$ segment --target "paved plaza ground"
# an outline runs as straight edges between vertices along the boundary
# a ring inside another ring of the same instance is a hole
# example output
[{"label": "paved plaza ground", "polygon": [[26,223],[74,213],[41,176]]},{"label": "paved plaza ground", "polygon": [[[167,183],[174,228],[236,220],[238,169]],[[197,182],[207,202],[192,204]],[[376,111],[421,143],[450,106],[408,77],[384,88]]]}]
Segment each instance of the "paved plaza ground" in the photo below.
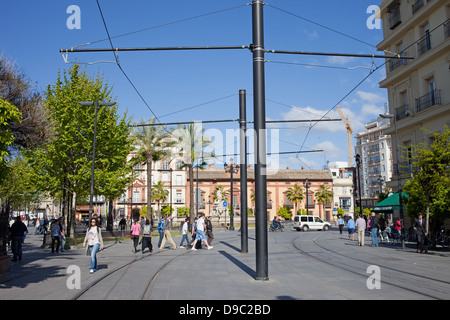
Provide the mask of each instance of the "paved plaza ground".
[{"label": "paved plaza ground", "polygon": [[[25,240],[23,258],[21,262],[11,262],[9,274],[0,278],[0,300],[70,300],[76,298],[82,300],[196,300],[238,300],[242,302],[284,300],[433,300],[448,300],[450,296],[450,252],[441,250],[432,251],[428,254],[417,254],[413,243],[404,250],[398,245],[382,244],[377,248],[370,247],[371,241],[366,236],[366,247],[359,247],[355,241],[348,241],[346,232],[341,236],[335,227],[328,231],[318,231],[298,232],[289,228],[282,232],[268,232],[269,264],[269,281],[255,281],[255,233],[253,229],[249,229],[249,253],[240,253],[240,231],[216,231],[213,243],[214,249],[193,251],[182,248],[175,250],[170,249],[161,251],[155,248],[153,253],[132,253],[132,243],[129,239],[122,242],[105,242],[105,249],[98,254],[99,271],[89,275],[89,259],[81,245],[52,256],[50,249],[41,249],[42,236],[34,235],[34,229],[30,227],[30,233]],[[70,270],[71,266],[79,267],[81,289],[70,289]],[[178,245],[182,237],[175,235],[174,240]],[[154,247],[157,239],[153,238]]]}]

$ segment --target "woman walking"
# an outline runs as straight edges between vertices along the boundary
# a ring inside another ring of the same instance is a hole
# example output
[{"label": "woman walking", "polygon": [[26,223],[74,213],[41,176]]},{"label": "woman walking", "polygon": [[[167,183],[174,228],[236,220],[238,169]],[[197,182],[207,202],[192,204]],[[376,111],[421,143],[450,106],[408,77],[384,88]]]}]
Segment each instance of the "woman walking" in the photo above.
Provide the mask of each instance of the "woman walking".
[{"label": "woman walking", "polygon": [[190,243],[188,235],[188,228],[190,219],[188,216],[182,226],[182,238],[179,247],[182,247],[183,244],[186,239],[186,249],[190,248],[189,247],[189,243]]},{"label": "woman walking", "polygon": [[132,231],[131,236],[133,240],[134,249],[133,252],[136,253],[137,251],[137,247],[139,243],[139,239],[141,228],[140,223],[139,225],[138,220],[135,220],[131,227]]},{"label": "woman walking", "polygon": [[145,222],[142,233],[143,235],[141,240],[142,244],[142,253],[144,253],[145,248],[149,247],[150,252],[152,252],[151,232],[151,225],[149,219],[146,219]]},{"label": "woman walking", "polygon": [[90,224],[86,232],[86,235],[83,243],[83,247],[86,247],[87,242],[87,252],[89,252],[91,257],[90,260],[91,261],[90,266],[90,274],[94,273],[97,269],[97,260],[96,255],[99,249],[103,251],[103,242],[101,233],[101,229],[98,227],[96,218],[90,218]]}]

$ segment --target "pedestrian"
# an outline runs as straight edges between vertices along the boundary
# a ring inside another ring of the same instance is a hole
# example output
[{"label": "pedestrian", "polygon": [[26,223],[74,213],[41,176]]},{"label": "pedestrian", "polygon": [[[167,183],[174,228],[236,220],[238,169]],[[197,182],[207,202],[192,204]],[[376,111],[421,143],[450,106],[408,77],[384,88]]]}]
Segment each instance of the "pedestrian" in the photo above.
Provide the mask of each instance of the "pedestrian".
[{"label": "pedestrian", "polygon": [[356,221],[355,226],[357,230],[358,241],[358,245],[364,247],[365,234],[366,226],[366,222],[364,218],[363,219],[362,214],[359,214],[359,216],[357,220]]},{"label": "pedestrian", "polygon": [[65,234],[65,228],[64,219],[65,218],[61,217],[59,219],[59,224],[61,236],[61,244],[60,251],[62,252],[66,251],[64,249],[66,241]]},{"label": "pedestrian", "polygon": [[205,231],[206,227],[205,220],[205,215],[204,213],[200,213],[200,216],[197,222],[197,225],[196,238],[193,244],[193,246],[191,250],[197,250],[195,247],[195,246],[198,241],[202,242],[203,241],[205,245],[206,245],[208,250],[212,249],[214,247],[209,245],[206,239]]},{"label": "pedestrian", "polygon": [[21,220],[20,216],[15,217],[15,221],[11,226],[9,232],[9,237],[11,240],[11,249],[13,254],[13,258],[12,261],[17,261],[17,259],[21,260],[23,251],[22,252],[22,247],[24,236],[28,231],[26,226]]},{"label": "pedestrian", "polygon": [[182,247],[185,240],[186,240],[186,249],[188,249],[190,243],[188,235],[188,230],[190,219],[191,218],[187,217],[182,226],[182,238],[179,247]]},{"label": "pedestrian", "polygon": [[347,222],[348,236],[348,240],[350,240],[350,236],[352,238],[351,241],[354,241],[354,236],[356,231],[355,230],[355,222],[352,217],[353,216],[350,216]]},{"label": "pedestrian", "polygon": [[425,246],[424,246],[425,242],[425,237],[426,239],[427,234],[425,231],[425,220],[424,222],[422,213],[419,213],[418,218],[417,220],[416,218],[413,224],[413,228],[414,228],[417,240],[417,253],[423,253],[425,247],[425,251],[427,254],[427,250]]},{"label": "pedestrian", "polygon": [[[102,238],[101,229],[97,224],[98,223],[96,218],[90,218],[90,224],[86,232],[86,235],[83,243],[83,247],[86,247],[86,253],[90,255],[90,272],[91,274],[97,271],[98,266],[97,265],[97,260],[96,255],[99,250],[103,250],[103,242]],[[86,246],[87,243],[87,248]]]},{"label": "pedestrian", "polygon": [[161,250],[163,250],[167,239],[172,246],[172,249],[177,249],[177,247],[175,243],[172,238],[171,234],[171,230],[170,225],[172,214],[168,214],[170,215],[166,216],[164,224],[164,236],[161,242],[161,244],[159,248]]},{"label": "pedestrian", "polygon": [[371,212],[370,228],[371,232],[372,242],[372,247],[378,247],[378,237],[379,221],[379,217],[374,213],[376,212]]},{"label": "pedestrian", "polygon": [[343,220],[342,216],[339,215],[339,217],[337,221],[339,229],[340,234],[342,235],[344,226],[344,218]]},{"label": "pedestrian", "polygon": [[[124,217],[123,216],[119,223],[119,227],[121,234],[122,240],[124,239],[126,226],[126,221]],[[120,243],[122,242],[120,241],[119,241]]]},{"label": "pedestrian", "polygon": [[[52,242],[51,249],[52,254],[56,253],[59,253],[60,246],[61,240],[61,232],[59,224],[59,221],[55,219],[53,219],[52,224],[50,229],[51,233]],[[56,251],[55,248],[55,241],[57,242],[56,247]]]},{"label": "pedestrian", "polygon": [[160,248],[162,241],[164,237],[164,226],[166,217],[164,216],[159,220],[158,225],[159,239],[158,244],[158,248]]},{"label": "pedestrian", "polygon": [[37,218],[35,224],[35,235],[39,235],[38,234],[40,235],[40,220],[41,219]]},{"label": "pedestrian", "polygon": [[133,225],[132,223],[131,232],[131,237],[133,240],[133,244],[134,248],[132,252],[136,253],[137,251],[137,247],[139,243],[139,239],[141,231],[141,227],[138,220],[136,219],[135,218]]},{"label": "pedestrian", "polygon": [[191,233],[191,247],[194,242],[196,237],[196,233],[198,217],[196,217],[195,216],[194,221],[191,227],[192,228]]},{"label": "pedestrian", "polygon": [[146,218],[145,223],[142,229],[142,240],[141,238],[142,246],[142,253],[144,253],[145,248],[149,248],[150,252],[154,251],[153,250],[151,239],[151,234],[152,228],[149,220],[147,219]]},{"label": "pedestrian", "polygon": [[206,220],[205,222],[206,228],[207,243],[208,243],[210,247],[214,238],[213,231],[212,221],[212,217],[210,215]]}]

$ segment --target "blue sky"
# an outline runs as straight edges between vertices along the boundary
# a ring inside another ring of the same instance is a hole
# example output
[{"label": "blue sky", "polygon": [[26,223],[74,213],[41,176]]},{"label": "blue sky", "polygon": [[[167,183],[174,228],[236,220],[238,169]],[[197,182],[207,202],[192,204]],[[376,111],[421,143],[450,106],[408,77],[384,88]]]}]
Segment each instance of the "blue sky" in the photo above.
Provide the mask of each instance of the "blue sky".
[{"label": "blue sky", "polygon": [[[226,51],[119,52],[119,62],[152,109],[163,122],[232,119],[238,118],[238,90],[247,90],[247,120],[253,120],[252,56],[249,50]],[[10,1],[2,3],[3,18],[0,22],[1,34],[0,53],[16,62],[36,85],[35,89],[40,92],[55,81],[58,70],[71,67],[63,61],[59,50],[106,38],[106,34],[96,2],[91,0],[35,1]],[[372,1],[349,0],[337,1],[268,0],[265,9],[265,49],[378,54],[375,47],[382,39],[382,30],[370,29],[365,25],[370,16],[366,11],[370,5],[379,5],[382,0]],[[266,54],[266,117],[273,120],[317,119],[327,112],[370,72],[373,60],[365,58],[352,58]],[[251,5],[238,8],[113,39],[114,47],[130,47],[248,45],[252,43],[251,16]],[[247,4],[250,0],[137,1],[100,0],[110,35],[114,36],[220,10]],[[347,161],[347,138],[345,124],[341,122],[323,122],[314,126],[307,135],[309,124],[280,124],[269,126],[269,137],[278,135],[279,152],[311,149],[324,149],[325,152],[298,155],[279,156],[280,167],[320,169],[328,161]],[[354,133],[363,130],[364,123],[375,119],[378,113],[383,112],[387,96],[386,90],[377,85],[385,76],[384,66],[377,71],[339,105],[345,114],[349,116]],[[148,119],[152,114],[114,63],[98,63],[86,67],[90,74],[102,73],[113,89],[121,113],[127,111],[135,120]],[[68,60],[89,63],[102,60],[114,61],[112,52],[100,53],[73,53],[68,55]],[[77,5],[81,10],[81,29],[68,29],[66,23],[71,14],[66,12],[69,5]],[[278,10],[274,6],[367,42],[370,46],[343,36]],[[209,129],[218,129],[225,135],[225,129],[237,129],[238,123],[204,125]],[[352,70],[283,64],[279,62],[329,66],[348,68],[361,67]],[[86,48],[108,48],[109,42],[104,41],[86,46]],[[234,141],[223,141],[229,153]],[[221,98],[225,99],[193,108],[197,105]],[[327,117],[340,118],[334,109]],[[375,66],[381,65],[385,60],[375,59]],[[223,158],[216,162],[220,167]]]}]

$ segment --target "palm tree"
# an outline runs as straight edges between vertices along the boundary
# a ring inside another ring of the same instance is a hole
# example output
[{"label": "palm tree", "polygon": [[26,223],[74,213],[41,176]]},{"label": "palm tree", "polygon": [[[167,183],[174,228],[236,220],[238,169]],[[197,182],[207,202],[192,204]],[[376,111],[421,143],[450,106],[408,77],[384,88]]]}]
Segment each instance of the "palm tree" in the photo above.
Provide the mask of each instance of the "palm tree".
[{"label": "palm tree", "polygon": [[[135,133],[137,146],[139,149],[135,162],[138,163],[144,162],[147,167],[147,217],[151,217],[152,189],[152,163],[155,161],[161,161],[170,158],[172,154],[170,148],[176,144],[176,140],[172,138],[171,132],[162,126],[152,126],[155,122],[155,117],[153,117],[147,122],[143,119],[138,125]],[[150,124],[150,126],[146,126],[145,124]]]},{"label": "palm tree", "polygon": [[205,127],[200,125],[199,123],[192,123],[194,124],[180,125],[173,133],[177,140],[177,143],[183,153],[183,167],[187,167],[189,172],[190,196],[190,202],[189,206],[190,210],[190,218],[193,222],[195,213],[194,206],[195,201],[194,196],[194,175],[193,173],[194,165],[197,161],[199,167],[206,164],[205,160],[214,156],[211,152],[208,153],[204,151],[204,148],[212,145],[210,138],[204,135]]},{"label": "palm tree", "polygon": [[297,214],[298,207],[298,203],[301,203],[304,199],[305,197],[303,189],[301,187],[300,188],[296,182],[293,188],[288,188],[285,194],[289,198],[292,203],[294,203],[295,209],[295,214]]},{"label": "palm tree", "polygon": [[152,192],[153,198],[157,203],[158,209],[158,222],[160,218],[160,203],[166,201],[167,197],[168,199],[169,192],[166,188],[166,187],[164,183],[165,182],[159,181],[153,186]]},{"label": "palm tree", "polygon": [[333,192],[329,189],[324,186],[326,185],[321,185],[319,191],[315,193],[315,196],[319,204],[322,204],[322,211],[324,211],[324,205],[329,202],[332,201],[333,197]]}]

